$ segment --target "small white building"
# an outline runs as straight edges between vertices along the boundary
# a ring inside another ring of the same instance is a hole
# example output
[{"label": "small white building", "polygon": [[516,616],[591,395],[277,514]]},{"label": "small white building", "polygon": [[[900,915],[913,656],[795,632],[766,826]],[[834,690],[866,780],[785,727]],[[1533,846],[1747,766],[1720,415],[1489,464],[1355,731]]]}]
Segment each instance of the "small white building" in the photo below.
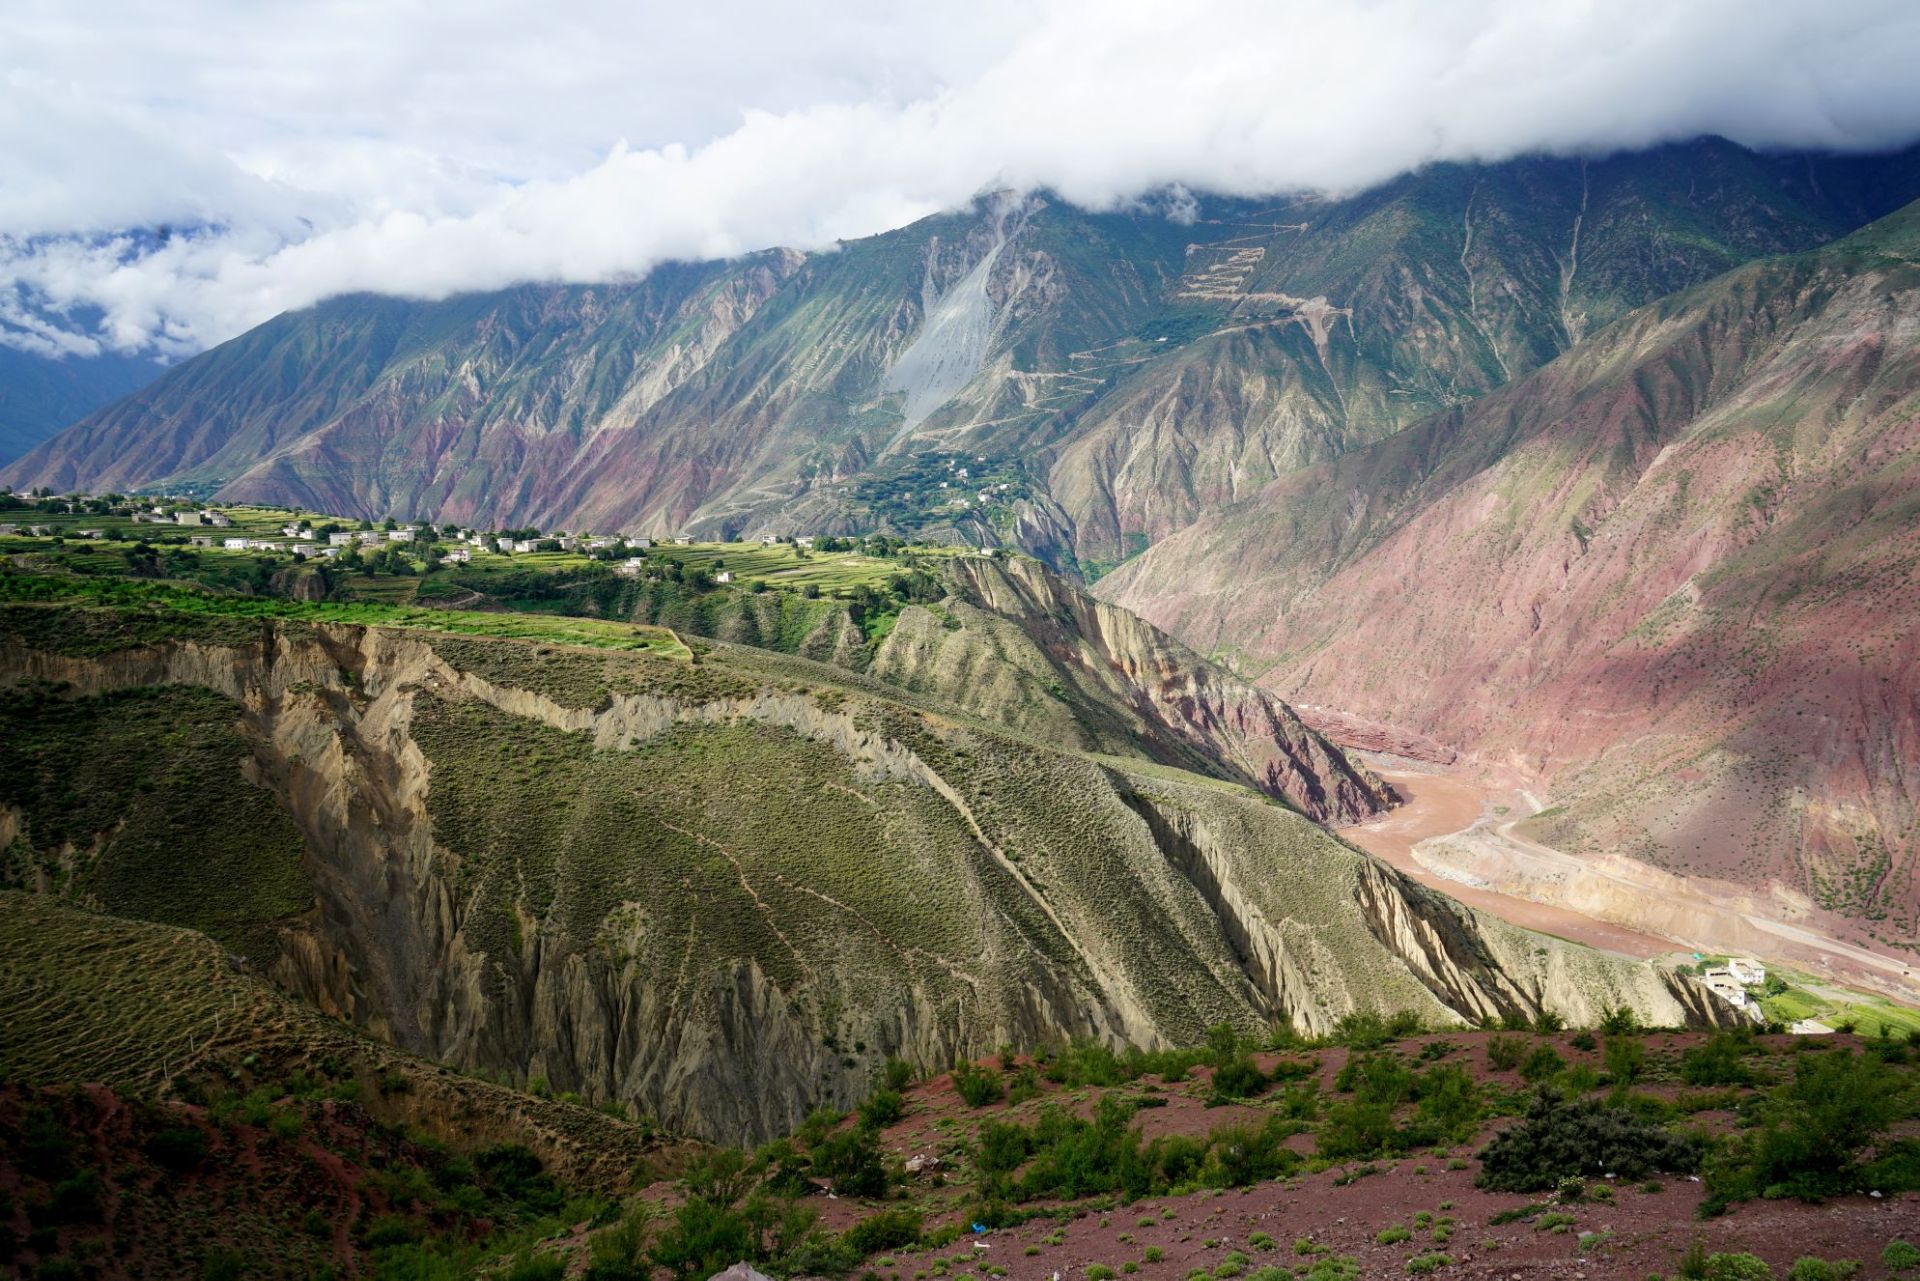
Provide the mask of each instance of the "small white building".
[{"label": "small white building", "polygon": [[184,511],[175,513],[172,518],[176,525],[198,527],[203,524],[202,513]]},{"label": "small white building", "polygon": [[653,544],[653,540],[648,537],[637,537],[625,540],[629,546],[644,549],[650,548]]},{"label": "small white building", "polygon": [[684,546],[692,545],[693,540],[690,535],[676,535],[672,540],[675,545]]},{"label": "small white building", "polygon": [[104,537],[104,530],[95,528],[89,528],[87,529],[79,529],[75,531],[78,537],[89,539],[99,539]]},{"label": "small white building", "polygon": [[301,536],[303,531],[303,526],[296,522],[283,525],[282,530],[283,535],[290,538],[297,538]]},{"label": "small white building", "polygon": [[203,522],[217,528],[231,528],[234,522],[226,514],[219,512],[205,511],[200,514]]},{"label": "small white building", "polygon": [[470,563],[472,556],[472,551],[468,548],[455,548],[447,551],[442,557],[443,561],[451,563]]},{"label": "small white building", "polygon": [[317,544],[308,542],[296,542],[291,549],[294,554],[310,558],[319,553],[321,547]]},{"label": "small white building", "polygon": [[627,577],[639,577],[643,570],[646,563],[644,558],[638,557],[632,557],[615,566],[615,574]]},{"label": "small white building", "polygon": [[415,539],[415,530],[408,528],[399,528],[387,532],[386,537],[389,542],[400,543],[412,543]]},{"label": "small white building", "polygon": [[228,550],[246,550],[249,541],[243,537],[230,537],[222,540],[222,547]]},{"label": "small white building", "polygon": [[360,531],[354,534],[355,540],[363,546],[372,546],[377,545],[383,540],[380,531]]},{"label": "small white building", "polygon": [[350,531],[336,531],[328,534],[328,542],[330,546],[338,548],[347,546],[355,541],[355,534]]},{"label": "small white building", "polygon": [[215,538],[210,535],[192,535],[189,540],[190,544],[195,547],[210,548],[215,545]]},{"label": "small white building", "polygon": [[779,537],[771,534],[765,534],[759,540],[762,546],[777,546],[780,541]]},{"label": "small white building", "polygon": [[734,582],[734,575],[732,571],[728,570],[722,570],[715,574],[715,581],[724,584],[728,584]]},{"label": "small white building", "polygon": [[1763,964],[1751,957],[1729,958],[1726,968],[1730,976],[1736,981],[1746,986],[1756,986],[1766,983],[1767,972]]},{"label": "small white building", "polygon": [[811,549],[814,545],[815,540],[813,536],[799,536],[794,540],[798,546]]},{"label": "small white building", "polygon": [[[529,553],[538,550],[538,545],[541,540],[535,539],[521,539],[512,541],[512,550],[516,553]],[[502,547],[507,545],[503,542]]]}]

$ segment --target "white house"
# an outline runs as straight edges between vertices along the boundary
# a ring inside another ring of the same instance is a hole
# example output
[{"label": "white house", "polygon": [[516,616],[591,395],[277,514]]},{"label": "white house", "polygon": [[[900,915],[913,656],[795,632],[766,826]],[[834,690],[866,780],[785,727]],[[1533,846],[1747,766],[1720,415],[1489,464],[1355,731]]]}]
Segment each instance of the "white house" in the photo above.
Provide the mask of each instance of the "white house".
[{"label": "white house", "polygon": [[1766,983],[1767,972],[1763,964],[1751,957],[1729,958],[1726,968],[1731,978],[1745,986],[1756,986]]},{"label": "white house", "polygon": [[355,533],[348,531],[336,531],[328,534],[328,542],[331,547],[344,547],[355,541]]},{"label": "white house", "polygon": [[246,550],[249,541],[243,537],[229,537],[222,540],[222,547],[228,550]]},{"label": "white house", "polygon": [[202,522],[218,528],[230,528],[233,523],[230,517],[220,512],[201,512]]},{"label": "white house", "polygon": [[798,546],[806,548],[812,548],[814,544],[815,540],[813,536],[798,536],[795,541]]},{"label": "white house", "polygon": [[183,526],[192,526],[197,527],[203,524],[201,513],[182,511],[174,514],[173,519],[175,524]]},{"label": "white house", "polygon": [[196,547],[210,548],[214,546],[215,541],[212,535],[194,535],[190,537],[190,544]]},{"label": "white house", "polygon": [[361,531],[354,534],[355,540],[362,545],[370,546],[377,545],[383,540],[379,531]]},{"label": "white house", "polygon": [[725,584],[734,582],[734,575],[732,571],[726,570],[721,570],[715,576],[716,582]]},{"label": "white house", "polygon": [[626,560],[615,567],[616,574],[627,577],[638,577],[643,570],[646,563],[644,558],[634,557]]},{"label": "white house", "polygon": [[765,534],[759,540],[762,546],[777,546],[781,540],[777,536],[770,534]]},{"label": "white house", "polygon": [[646,537],[635,537],[626,540],[629,546],[645,549],[650,548],[653,544],[653,539]]},{"label": "white house", "polygon": [[415,531],[410,528],[399,528],[387,532],[386,537],[389,542],[402,543],[409,543],[415,541]]},{"label": "white house", "polygon": [[472,551],[468,548],[455,548],[447,551],[443,557],[444,562],[457,563],[470,563],[472,556]]},{"label": "white house", "polygon": [[318,544],[306,542],[296,542],[291,549],[293,553],[307,557],[311,557],[317,554],[320,549]]},{"label": "white house", "polygon": [[512,541],[512,550],[516,553],[527,553],[537,551],[539,539],[522,539]]},{"label": "white house", "polygon": [[676,535],[672,540],[675,545],[686,546],[692,544],[693,540],[690,535]]},{"label": "white house", "polygon": [[99,539],[104,537],[104,530],[93,528],[87,529],[79,529],[75,531],[78,537],[89,539]]},{"label": "white house", "polygon": [[294,538],[300,537],[303,531],[303,527],[297,522],[283,525],[282,530],[283,535],[287,537]]}]

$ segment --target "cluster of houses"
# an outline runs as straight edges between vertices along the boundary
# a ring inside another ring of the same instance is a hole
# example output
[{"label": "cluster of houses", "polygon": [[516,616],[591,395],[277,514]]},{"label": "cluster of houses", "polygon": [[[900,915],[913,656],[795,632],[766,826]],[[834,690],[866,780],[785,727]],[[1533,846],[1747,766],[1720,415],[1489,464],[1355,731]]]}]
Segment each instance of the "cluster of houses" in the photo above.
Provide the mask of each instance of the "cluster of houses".
[{"label": "cluster of houses", "polygon": [[[369,548],[385,544],[410,544],[434,538],[431,526],[398,527],[384,530],[331,531],[322,539],[307,519],[283,524],[280,538],[195,533],[189,539],[192,546],[212,549],[290,553],[310,559],[338,557],[351,547]],[[455,544],[441,553],[443,562],[470,563],[475,551],[508,556],[536,552],[545,547],[578,553],[643,553],[657,542],[651,537],[555,534],[551,536],[514,537],[480,529],[462,528],[438,540]],[[130,516],[133,523],[220,530],[233,529],[234,520],[227,512],[207,507],[182,508],[177,500],[170,505],[142,499],[129,510],[116,508],[112,514]],[[43,537],[59,532],[50,526],[0,523],[0,536],[24,534]],[[801,548],[812,548],[815,538],[766,534],[758,540],[765,547],[790,542]],[[615,565],[616,572],[635,577],[643,571],[644,555],[631,554]],[[692,545],[692,535],[680,534],[658,540],[678,546]],[[83,538],[105,538],[104,529],[78,529],[71,535]],[[733,582],[731,570],[715,574],[717,582]],[[82,510],[77,502],[67,505],[70,513]]]},{"label": "cluster of houses", "polygon": [[1748,990],[1766,983],[1767,971],[1758,960],[1749,957],[1729,958],[1724,964],[1710,966],[1699,977],[1703,985],[1734,1007],[1758,1021],[1764,1017],[1761,1007]]}]

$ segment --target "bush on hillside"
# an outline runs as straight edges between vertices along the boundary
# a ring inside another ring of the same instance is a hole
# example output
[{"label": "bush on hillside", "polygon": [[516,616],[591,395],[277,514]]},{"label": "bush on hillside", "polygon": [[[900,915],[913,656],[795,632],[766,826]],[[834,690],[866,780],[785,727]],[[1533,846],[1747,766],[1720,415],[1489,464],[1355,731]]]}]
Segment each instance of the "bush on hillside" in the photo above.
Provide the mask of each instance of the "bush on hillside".
[{"label": "bush on hillside", "polygon": [[978,1108],[998,1101],[1004,1096],[1000,1073],[991,1068],[963,1062],[955,1067],[951,1075],[955,1091],[969,1106]]},{"label": "bush on hillside", "polygon": [[[1840,1051],[1799,1055],[1793,1079],[1773,1093],[1760,1128],[1731,1144],[1710,1166],[1707,1177],[1711,1206],[1758,1196],[1819,1200],[1861,1189],[1863,1175],[1862,1157],[1906,1110],[1900,1081],[1869,1056]],[[1912,1171],[1913,1162],[1887,1161],[1883,1172],[1891,1177]],[[1902,1190],[1889,1185],[1881,1191]]]},{"label": "bush on hillside", "polygon": [[1497,1135],[1481,1154],[1482,1166],[1476,1185],[1494,1191],[1531,1192],[1553,1189],[1567,1177],[1612,1174],[1624,1179],[1640,1179],[1657,1172],[1688,1173],[1698,1168],[1702,1152],[1699,1141],[1678,1136],[1625,1110],[1593,1101],[1568,1102],[1550,1090],[1538,1093],[1521,1123]]}]

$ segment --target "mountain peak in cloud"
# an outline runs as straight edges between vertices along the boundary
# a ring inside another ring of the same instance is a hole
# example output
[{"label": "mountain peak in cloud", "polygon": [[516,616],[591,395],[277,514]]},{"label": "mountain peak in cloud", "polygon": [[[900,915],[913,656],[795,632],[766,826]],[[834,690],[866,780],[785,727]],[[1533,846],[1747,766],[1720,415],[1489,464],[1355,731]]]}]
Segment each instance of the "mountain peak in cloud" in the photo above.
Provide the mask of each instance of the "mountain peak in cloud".
[{"label": "mountain peak in cloud", "polygon": [[[997,187],[1046,188],[1073,202],[1103,209],[1170,192],[1354,191],[1429,162],[1608,151],[1715,133],[1758,148],[1880,149],[1920,137],[1920,8],[1888,0],[1749,5],[1726,0],[1543,4],[1533,0],[1321,0],[988,4],[960,17],[857,4],[809,15],[767,3],[722,3],[691,14],[587,3],[482,9],[453,36],[431,5],[317,5],[279,11],[201,0],[158,29],[145,14],[102,6],[77,20],[53,5],[28,3],[0,21],[17,66],[0,85],[0,274],[41,316],[70,317],[68,344],[186,354],[329,295],[366,289],[428,298],[525,281],[600,281],[633,277],[666,260],[728,256],[780,244],[808,248],[888,229]],[[196,229],[157,243],[110,233],[182,219]]]}]

